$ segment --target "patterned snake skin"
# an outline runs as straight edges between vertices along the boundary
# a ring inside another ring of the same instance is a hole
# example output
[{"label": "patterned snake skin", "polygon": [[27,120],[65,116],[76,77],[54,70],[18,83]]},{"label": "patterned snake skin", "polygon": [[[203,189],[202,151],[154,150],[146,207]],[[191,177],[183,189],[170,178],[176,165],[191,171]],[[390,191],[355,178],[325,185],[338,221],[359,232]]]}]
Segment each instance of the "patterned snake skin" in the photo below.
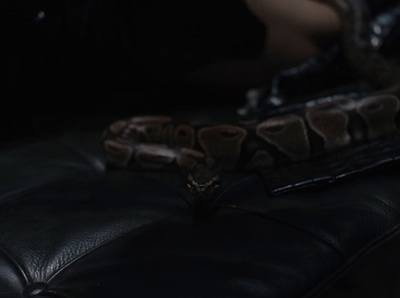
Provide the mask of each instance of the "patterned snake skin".
[{"label": "patterned snake skin", "polygon": [[[370,45],[365,38],[368,34],[368,12],[363,0],[325,0],[338,11],[342,19],[343,29],[342,43],[347,61],[352,68],[358,71],[359,75],[375,88],[376,92],[370,94],[350,97],[344,96],[322,98],[287,107],[284,113],[275,113],[265,119],[221,125],[186,123],[164,116],[134,117],[130,119],[117,121],[110,125],[103,135],[103,146],[108,164],[118,168],[145,169],[180,169],[188,178],[188,187],[194,197],[203,196],[200,200],[209,201],[217,192],[220,171],[233,170],[267,171],[266,184],[270,183],[270,190],[278,192],[296,184],[287,172],[296,171],[302,173],[316,169],[302,171],[300,166],[309,161],[317,161],[318,169],[332,167],[337,176],[353,170],[340,164],[341,159],[357,160],[362,168],[381,160],[382,146],[390,149],[388,153],[391,161],[399,158],[400,146],[399,138],[400,122],[400,71],[382,57]],[[344,152],[350,148],[357,156]],[[282,179],[278,175],[287,176],[289,181]],[[370,158],[377,152],[379,156]],[[366,150],[367,158],[363,157]]]}]

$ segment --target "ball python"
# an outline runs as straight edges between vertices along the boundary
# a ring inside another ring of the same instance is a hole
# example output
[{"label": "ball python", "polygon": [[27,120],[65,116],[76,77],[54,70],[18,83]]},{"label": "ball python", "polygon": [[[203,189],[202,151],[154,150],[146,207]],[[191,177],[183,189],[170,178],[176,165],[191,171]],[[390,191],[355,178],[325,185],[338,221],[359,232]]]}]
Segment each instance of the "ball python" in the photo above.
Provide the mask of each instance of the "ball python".
[{"label": "ball python", "polygon": [[400,70],[372,48],[367,39],[368,33],[368,8],[362,0],[324,0],[327,4],[331,5],[339,12],[343,26],[341,41],[348,64],[375,88],[376,92],[349,97],[342,95],[320,98],[294,105],[287,104],[283,113],[277,112],[253,120],[227,124],[214,124],[185,122],[166,116],[139,116],[114,122],[104,131],[102,143],[108,165],[118,168],[155,170],[168,169],[177,169],[186,175],[188,188],[195,200],[195,217],[202,219],[211,217],[216,211],[213,200],[218,189],[221,171],[243,170],[250,171],[273,169],[309,161],[319,160],[348,148],[362,147],[378,141],[398,139],[400,126]]}]

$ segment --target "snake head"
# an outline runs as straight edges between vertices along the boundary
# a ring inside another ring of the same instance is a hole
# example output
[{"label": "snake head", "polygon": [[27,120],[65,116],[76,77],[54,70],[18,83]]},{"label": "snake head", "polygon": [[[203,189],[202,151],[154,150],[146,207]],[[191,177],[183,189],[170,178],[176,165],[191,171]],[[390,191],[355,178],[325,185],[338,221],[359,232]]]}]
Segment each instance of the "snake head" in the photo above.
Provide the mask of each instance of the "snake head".
[{"label": "snake head", "polygon": [[193,197],[202,201],[207,201],[214,198],[215,194],[219,188],[219,184],[220,178],[219,172],[217,169],[208,167],[203,165],[197,165],[188,176],[188,182],[187,186],[189,190]]}]

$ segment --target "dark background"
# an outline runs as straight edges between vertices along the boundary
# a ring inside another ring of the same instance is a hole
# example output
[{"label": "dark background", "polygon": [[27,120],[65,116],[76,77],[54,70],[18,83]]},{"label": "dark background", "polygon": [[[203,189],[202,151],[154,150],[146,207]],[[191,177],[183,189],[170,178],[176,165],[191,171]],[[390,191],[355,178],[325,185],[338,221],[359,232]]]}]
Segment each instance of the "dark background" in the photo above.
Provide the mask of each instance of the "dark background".
[{"label": "dark background", "polygon": [[80,128],[102,125],[111,119],[139,114],[153,114],[166,112],[178,108],[187,109],[222,108],[227,105],[241,105],[247,84],[241,85],[228,79],[226,83],[197,80],[195,75],[200,70],[223,61],[250,61],[258,58],[263,48],[265,29],[251,14],[241,0],[197,1],[154,1],[52,0],[36,1],[14,0],[1,0],[0,5],[0,35],[2,40],[0,50],[1,98],[1,133],[3,142],[24,136],[38,136],[68,128]]}]

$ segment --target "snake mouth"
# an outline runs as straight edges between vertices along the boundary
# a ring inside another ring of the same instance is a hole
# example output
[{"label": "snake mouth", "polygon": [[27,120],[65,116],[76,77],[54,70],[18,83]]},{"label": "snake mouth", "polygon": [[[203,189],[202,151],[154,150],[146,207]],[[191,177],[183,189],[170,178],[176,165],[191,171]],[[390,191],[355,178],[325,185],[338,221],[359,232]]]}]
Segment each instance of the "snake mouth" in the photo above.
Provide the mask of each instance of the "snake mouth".
[{"label": "snake mouth", "polygon": [[207,188],[206,187],[204,184],[201,184],[197,186],[196,189],[198,192],[202,192],[206,191]]},{"label": "snake mouth", "polygon": [[219,187],[219,185],[212,182],[210,184],[206,183],[207,184],[201,184],[195,183],[195,181],[191,182],[193,183],[188,183],[187,186],[191,194],[195,195],[198,194],[206,194],[211,195],[215,193]]}]

